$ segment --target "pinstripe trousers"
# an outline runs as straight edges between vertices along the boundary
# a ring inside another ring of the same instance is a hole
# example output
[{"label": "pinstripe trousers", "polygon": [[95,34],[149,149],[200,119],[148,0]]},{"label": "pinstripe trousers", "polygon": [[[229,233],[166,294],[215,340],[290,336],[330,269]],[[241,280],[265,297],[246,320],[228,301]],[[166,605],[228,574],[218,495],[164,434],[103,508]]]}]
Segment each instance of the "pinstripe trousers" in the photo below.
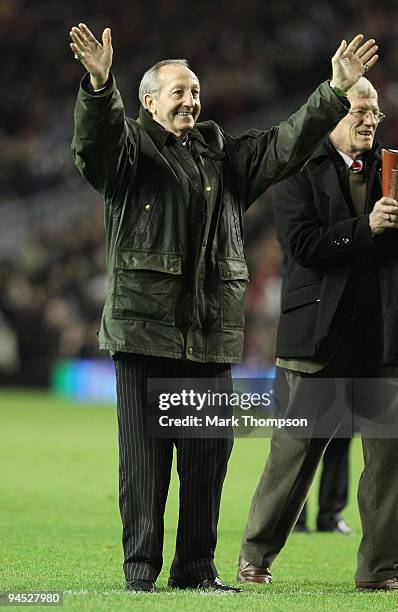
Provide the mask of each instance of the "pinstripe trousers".
[{"label": "pinstripe trousers", "polygon": [[177,468],[180,483],[179,500],[179,515],[175,554],[170,573],[171,578],[202,580],[217,576],[214,560],[221,492],[233,443],[232,435],[228,438],[167,439],[150,437],[146,428],[147,382],[148,378],[211,378],[214,392],[220,382],[224,391],[232,388],[230,364],[207,364],[156,357],[124,354],[115,358],[119,439],[119,503],[123,527],[124,569],[126,580],[142,579],[155,580],[160,572],[163,560],[162,556],[164,529],[163,519],[171,473],[173,446],[176,446]]}]

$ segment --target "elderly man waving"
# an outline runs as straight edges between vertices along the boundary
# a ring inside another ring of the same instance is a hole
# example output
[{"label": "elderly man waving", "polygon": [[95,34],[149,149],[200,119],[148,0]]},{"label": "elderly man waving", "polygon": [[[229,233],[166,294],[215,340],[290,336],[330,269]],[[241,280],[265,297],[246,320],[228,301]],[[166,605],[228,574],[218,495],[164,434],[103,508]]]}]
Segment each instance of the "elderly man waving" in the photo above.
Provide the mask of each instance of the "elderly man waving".
[{"label": "elderly man waving", "polygon": [[110,28],[104,30],[101,44],[83,23],[71,29],[71,50],[87,71],[81,83],[75,111],[74,157],[80,172],[104,197],[107,246],[108,292],[102,319],[99,345],[110,352],[116,363],[120,461],[120,506],[123,525],[124,565],[127,590],[153,592],[162,565],[163,517],[169,484],[174,444],[180,481],[180,504],[175,556],[170,572],[169,587],[231,592],[239,591],[219,581],[214,561],[221,490],[232,445],[232,438],[160,439],[149,437],[147,426],[147,381],[156,378],[210,378],[214,389],[232,389],[230,364],[240,362],[243,343],[243,302],[248,276],[243,247],[242,216],[249,205],[273,183],[299,170],[322,140],[348,111],[345,93],[377,60],[374,39],[364,42],[360,34],[348,44],[343,40],[332,60],[333,74],[331,82],[322,82],[302,108],[285,122],[266,131],[252,130],[239,137],[230,136],[212,121],[197,123],[201,107],[199,79],[184,60],[162,60],[144,73],[139,90],[141,105],[138,120],[127,119],[111,70],[112,49]]}]

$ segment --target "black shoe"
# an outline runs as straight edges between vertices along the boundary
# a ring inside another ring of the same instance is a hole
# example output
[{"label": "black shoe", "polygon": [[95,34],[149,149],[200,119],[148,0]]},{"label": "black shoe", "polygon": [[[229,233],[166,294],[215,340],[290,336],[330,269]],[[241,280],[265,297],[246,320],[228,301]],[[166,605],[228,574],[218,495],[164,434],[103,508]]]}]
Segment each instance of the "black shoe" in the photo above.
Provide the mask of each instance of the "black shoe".
[{"label": "black shoe", "polygon": [[198,583],[196,581],[173,578],[169,577],[168,582],[168,587],[174,589],[193,589],[197,588]]},{"label": "black shoe", "polygon": [[200,590],[209,591],[231,593],[240,593],[241,589],[229,586],[223,583],[217,576],[213,578],[209,578],[201,581],[191,580],[186,580],[171,578],[169,578],[168,583],[168,588],[181,589],[196,589]]},{"label": "black shoe", "polygon": [[350,535],[354,532],[349,526],[344,519],[338,519],[334,525],[328,526],[318,525],[318,532],[329,532],[338,533],[342,535]]},{"label": "black shoe", "polygon": [[309,534],[311,533],[307,526],[304,524],[299,524],[297,523],[294,528],[293,527],[292,533],[302,533]]},{"label": "black shoe", "polygon": [[154,581],[150,580],[137,579],[126,582],[126,591],[133,592],[151,592],[153,593],[158,592]]},{"label": "black shoe", "polygon": [[200,582],[197,588],[200,590],[220,592],[231,593],[241,593],[242,591],[240,588],[232,587],[223,583],[218,577],[214,577],[216,578],[211,578],[204,580]]}]

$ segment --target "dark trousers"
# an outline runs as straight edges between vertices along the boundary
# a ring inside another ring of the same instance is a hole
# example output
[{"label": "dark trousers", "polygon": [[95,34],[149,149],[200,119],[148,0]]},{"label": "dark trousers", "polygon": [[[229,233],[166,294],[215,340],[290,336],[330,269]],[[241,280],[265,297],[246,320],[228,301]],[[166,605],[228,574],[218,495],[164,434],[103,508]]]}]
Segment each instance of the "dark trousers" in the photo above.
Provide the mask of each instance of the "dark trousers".
[{"label": "dark trousers", "polygon": [[[361,430],[365,466],[359,483],[358,498],[363,534],[359,549],[356,579],[362,581],[381,581],[398,575],[398,490],[395,473],[398,462],[398,441],[396,437],[373,437],[379,425],[369,418],[369,408],[373,414],[385,413],[382,394],[373,392],[380,377],[397,376],[396,368],[378,367],[370,362],[379,338],[376,334],[375,316],[361,312],[344,337],[333,359],[322,372],[322,376],[330,378],[330,390],[334,386],[333,377],[341,378],[348,396],[356,400],[354,408],[360,413],[368,411],[358,422]],[[324,431],[319,432],[320,417],[328,411],[329,393],[314,394],[309,382],[320,375],[299,375],[285,370],[291,394],[286,416],[298,416],[305,398],[305,403],[315,417],[306,435],[299,437],[286,429],[276,429],[272,437],[270,454],[253,499],[241,547],[241,556],[254,565],[268,568],[284,545],[300,514],[317,469],[329,441],[347,415],[342,412],[329,410],[330,435],[326,437]],[[392,407],[391,422],[397,424],[396,401],[387,404]],[[352,380],[345,377],[359,377],[364,379],[367,386],[365,394],[360,379],[355,386]],[[389,387],[388,382],[381,378],[379,391]],[[391,384],[392,394],[398,395]]]},{"label": "dark trousers", "polygon": [[[318,498],[317,529],[333,529],[340,517],[340,514],[347,504],[348,497],[349,449],[351,438],[345,438],[333,437],[327,446],[323,456]],[[305,504],[297,521],[297,526],[306,526],[306,504]]]},{"label": "dark trousers", "polygon": [[180,360],[139,356],[115,359],[116,370],[119,437],[119,502],[123,528],[124,568],[126,580],[141,579],[155,580],[160,572],[163,560],[162,556],[164,529],[163,518],[170,480],[173,450],[176,446],[177,468],[180,482],[178,527],[177,532],[175,554],[170,573],[173,578],[201,580],[218,575],[213,561],[217,537],[217,527],[222,487],[233,442],[232,438],[166,439],[149,437],[146,423],[147,399],[147,381],[151,378],[212,378],[212,389],[217,392],[218,382],[223,389],[232,388],[230,366],[226,364],[201,364]]},{"label": "dark trousers", "polygon": [[[327,446],[323,456],[318,498],[317,529],[333,529],[336,525],[342,511],[347,504],[348,497],[349,449],[351,438],[337,436],[332,438]],[[289,399],[289,389],[284,370],[277,366],[274,390],[274,395],[277,412],[280,417],[285,417]],[[305,503],[297,521],[296,526],[306,527],[307,509]]]}]

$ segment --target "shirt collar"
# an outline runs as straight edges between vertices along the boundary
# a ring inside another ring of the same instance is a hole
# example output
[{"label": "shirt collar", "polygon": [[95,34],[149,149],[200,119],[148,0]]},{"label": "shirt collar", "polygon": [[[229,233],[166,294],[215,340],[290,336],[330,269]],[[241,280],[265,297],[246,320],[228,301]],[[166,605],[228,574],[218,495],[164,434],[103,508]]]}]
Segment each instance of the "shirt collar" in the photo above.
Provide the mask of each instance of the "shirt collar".
[{"label": "shirt collar", "polygon": [[340,150],[336,148],[336,150],[343,159],[348,167],[350,169],[354,161],[350,156]]},{"label": "shirt collar", "polygon": [[[310,166],[313,171],[329,158],[330,161],[338,159],[343,164],[344,162],[348,166],[347,161],[343,159],[345,156],[332,145],[329,139],[327,139],[318,147],[309,160]],[[376,164],[380,167],[381,163],[381,146],[380,142],[375,140],[372,149],[366,153],[363,160],[365,172],[370,172],[370,165]],[[352,165],[353,160],[349,157]]]}]

